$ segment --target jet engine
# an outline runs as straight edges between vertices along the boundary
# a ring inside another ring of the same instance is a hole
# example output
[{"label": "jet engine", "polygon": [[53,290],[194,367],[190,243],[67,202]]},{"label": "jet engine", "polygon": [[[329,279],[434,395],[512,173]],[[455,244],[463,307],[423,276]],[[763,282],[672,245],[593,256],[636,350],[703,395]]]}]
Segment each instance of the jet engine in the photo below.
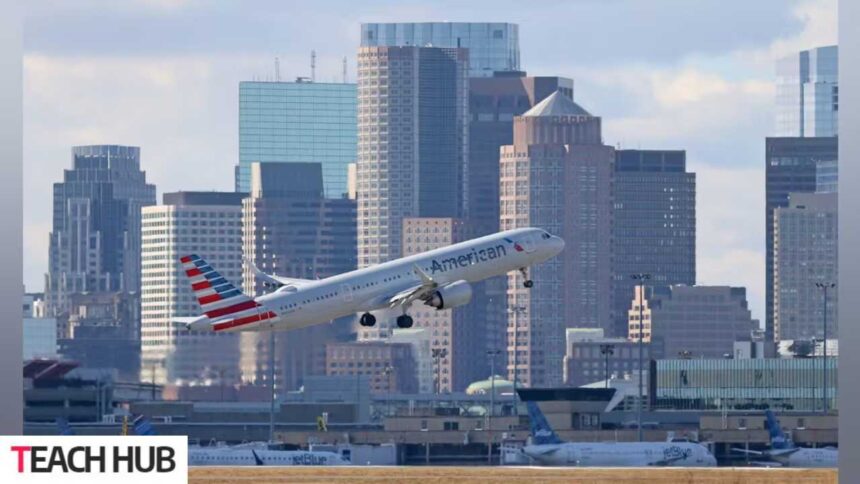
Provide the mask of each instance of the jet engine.
[{"label": "jet engine", "polygon": [[430,298],[426,300],[425,304],[429,306],[434,307],[439,310],[449,309],[469,303],[472,297],[472,289],[470,284],[464,280],[460,280],[439,288]]}]

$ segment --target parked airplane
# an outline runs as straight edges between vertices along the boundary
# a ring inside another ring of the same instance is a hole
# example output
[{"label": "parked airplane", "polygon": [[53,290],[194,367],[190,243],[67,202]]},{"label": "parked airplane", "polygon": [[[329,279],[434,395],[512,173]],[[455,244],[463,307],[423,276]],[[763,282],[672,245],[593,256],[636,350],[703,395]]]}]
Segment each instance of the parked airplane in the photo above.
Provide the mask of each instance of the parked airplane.
[{"label": "parked airplane", "polygon": [[[264,442],[253,442],[232,446],[215,446],[205,447],[197,445],[188,445],[188,464],[193,466],[310,466],[350,465],[350,449],[344,449],[339,453],[324,451],[284,450]],[[156,435],[154,428],[149,420],[142,414],[133,419],[133,433],[141,436]],[[58,420],[58,425],[62,431],[63,426]]]},{"label": "parked airplane", "polygon": [[296,279],[266,274],[254,268],[258,277],[279,288],[273,292],[251,299],[225,279],[198,255],[184,256],[180,259],[204,314],[196,318],[174,318],[192,331],[224,332],[296,329],[329,321],[352,314],[361,313],[360,324],[369,327],[377,323],[373,311],[392,309],[402,312],[396,321],[399,328],[410,328],[414,322],[407,312],[412,304],[418,302],[441,310],[468,304],[472,295],[471,283],[518,270],[526,277],[524,286],[530,288],[534,284],[527,277],[526,268],[547,260],[564,250],[563,239],[536,228],[523,228],[502,232],[319,280]]},{"label": "parked airplane", "polygon": [[324,451],[280,450],[272,449],[265,443],[252,443],[242,445],[223,447],[189,447],[189,465],[194,466],[326,466],[352,465],[346,454]]},{"label": "parked airplane", "polygon": [[771,446],[771,451],[758,451],[735,448],[735,452],[747,453],[764,457],[787,467],[802,467],[806,468],[817,467],[838,467],[838,449],[832,447],[812,448],[797,447],[789,436],[784,433],[778,421],[772,411],[766,409],[766,427],[769,431]]},{"label": "parked airplane", "polygon": [[523,447],[523,453],[540,464],[562,466],[596,466],[619,467],[670,466],[683,467],[716,467],[716,459],[704,445],[692,442],[626,442],[578,443],[561,441],[551,427],[535,402],[526,402],[531,423],[532,443]]}]

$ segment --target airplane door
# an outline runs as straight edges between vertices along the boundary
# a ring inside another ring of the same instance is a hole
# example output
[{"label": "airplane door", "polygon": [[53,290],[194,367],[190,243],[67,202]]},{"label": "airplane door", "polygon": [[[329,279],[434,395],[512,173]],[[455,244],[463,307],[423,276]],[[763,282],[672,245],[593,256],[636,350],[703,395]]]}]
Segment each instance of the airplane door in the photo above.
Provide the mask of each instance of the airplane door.
[{"label": "airplane door", "polygon": [[353,300],[353,295],[351,286],[348,284],[342,284],[341,287],[341,294],[344,302],[352,302]]}]

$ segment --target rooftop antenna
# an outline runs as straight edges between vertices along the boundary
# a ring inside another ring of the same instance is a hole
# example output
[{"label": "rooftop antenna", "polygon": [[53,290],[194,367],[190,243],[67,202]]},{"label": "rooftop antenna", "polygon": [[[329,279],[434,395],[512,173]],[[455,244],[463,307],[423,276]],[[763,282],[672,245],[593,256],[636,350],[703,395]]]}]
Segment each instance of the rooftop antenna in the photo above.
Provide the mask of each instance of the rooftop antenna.
[{"label": "rooftop antenna", "polygon": [[347,83],[347,57],[343,57],[342,64],[342,76],[343,80],[342,81],[343,83]]},{"label": "rooftop antenna", "polygon": [[274,61],[275,71],[275,81],[279,83],[281,79],[280,76],[279,57],[275,57]]},{"label": "rooftop antenna", "polygon": [[311,50],[311,81],[315,83],[315,75],[316,59],[316,55],[315,50]]}]

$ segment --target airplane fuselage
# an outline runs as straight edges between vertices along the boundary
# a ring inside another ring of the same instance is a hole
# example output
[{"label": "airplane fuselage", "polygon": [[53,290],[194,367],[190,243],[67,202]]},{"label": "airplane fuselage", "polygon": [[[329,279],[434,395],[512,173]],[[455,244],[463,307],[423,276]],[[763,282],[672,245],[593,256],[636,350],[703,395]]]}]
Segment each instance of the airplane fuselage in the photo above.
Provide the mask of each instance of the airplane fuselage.
[{"label": "airplane fuselage", "polygon": [[[241,325],[220,324],[201,321],[188,328],[194,330],[212,330],[220,332],[275,330],[291,330],[329,321],[345,316],[389,308],[392,296],[421,284],[421,275],[416,271],[416,267],[441,287],[459,281],[473,283],[545,261],[559,253],[565,244],[561,239],[535,227],[502,232],[319,280],[306,282],[299,287],[286,286],[255,299],[261,314],[274,314],[274,317]],[[421,300],[414,304],[424,304]]]},{"label": "airplane fuselage", "polygon": [[225,448],[208,449],[204,448],[189,448],[189,466],[329,466],[350,465],[351,463],[338,454],[332,452],[306,451],[290,451],[243,448],[239,449]]},{"label": "airplane fuselage", "polygon": [[677,443],[637,442],[577,443],[570,442],[558,444],[528,445],[522,451],[540,464],[558,466],[599,466],[643,467],[650,466],[689,467],[712,467],[716,465],[715,457],[702,444],[685,442]]},{"label": "airplane fuselage", "polygon": [[818,467],[838,467],[838,449],[830,448],[800,448],[786,455],[772,455],[771,458],[776,461],[787,467],[809,468]]}]

